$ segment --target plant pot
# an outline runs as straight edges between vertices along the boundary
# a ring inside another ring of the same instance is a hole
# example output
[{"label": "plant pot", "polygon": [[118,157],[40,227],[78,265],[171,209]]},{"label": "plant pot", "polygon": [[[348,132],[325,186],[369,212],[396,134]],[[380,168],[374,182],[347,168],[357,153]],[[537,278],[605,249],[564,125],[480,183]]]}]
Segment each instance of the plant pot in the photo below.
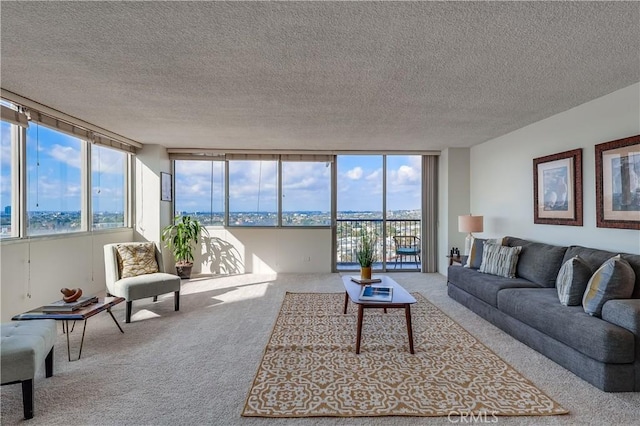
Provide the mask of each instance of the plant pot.
[{"label": "plant pot", "polygon": [[372,268],[370,267],[361,267],[361,279],[371,279],[372,275]]},{"label": "plant pot", "polygon": [[191,275],[193,264],[190,264],[186,265],[176,265],[176,271],[178,276],[182,279],[189,279]]}]

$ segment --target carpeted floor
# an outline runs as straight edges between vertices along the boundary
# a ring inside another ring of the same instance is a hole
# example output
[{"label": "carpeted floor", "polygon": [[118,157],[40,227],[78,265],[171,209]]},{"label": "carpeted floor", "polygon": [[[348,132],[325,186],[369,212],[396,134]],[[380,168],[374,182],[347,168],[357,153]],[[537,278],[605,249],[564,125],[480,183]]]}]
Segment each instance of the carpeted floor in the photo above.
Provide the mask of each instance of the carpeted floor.
[{"label": "carpeted floor", "polygon": [[[134,303],[133,323],[122,324],[125,334],[121,334],[109,316],[103,313],[89,319],[82,357],[79,361],[67,362],[64,336],[60,333],[55,350],[54,376],[46,380],[42,370],[35,382],[35,417],[27,423],[31,425],[270,425],[379,425],[452,424],[447,417],[421,418],[406,417],[273,419],[241,417],[244,404],[286,292],[340,292],[343,288],[338,274],[282,274],[278,276],[242,275],[209,279],[195,279],[183,284],[180,312],[173,312],[173,295],[160,298],[157,304],[148,299]],[[393,277],[408,290],[422,294],[570,413],[562,416],[499,417],[498,425],[579,425],[637,424],[640,401],[640,393],[604,393],[489,324],[446,296],[446,280],[438,274],[394,273]],[[1,425],[23,424],[20,385],[1,387]],[[77,355],[81,327],[77,327],[72,336],[72,351]],[[114,309],[117,318],[123,321],[125,308],[123,303]]]},{"label": "carpeted floor", "polygon": [[271,417],[350,416],[448,416],[453,413],[483,417],[530,415],[559,415],[567,412],[417,292],[413,294],[417,301],[411,308],[415,354],[409,351],[404,309],[390,309],[384,314],[381,309],[368,309],[364,311],[363,342],[360,355],[355,353],[356,305],[351,303],[347,314],[343,314],[344,293],[287,293],[243,412],[245,416]]}]

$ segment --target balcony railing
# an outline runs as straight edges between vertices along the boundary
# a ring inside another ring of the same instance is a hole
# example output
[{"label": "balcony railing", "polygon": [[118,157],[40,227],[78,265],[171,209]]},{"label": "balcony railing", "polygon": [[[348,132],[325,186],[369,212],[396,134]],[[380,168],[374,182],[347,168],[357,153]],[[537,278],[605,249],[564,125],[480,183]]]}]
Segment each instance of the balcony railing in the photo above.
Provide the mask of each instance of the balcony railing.
[{"label": "balcony railing", "polygon": [[376,236],[376,255],[377,261],[373,266],[373,270],[420,270],[418,259],[414,256],[405,256],[402,263],[397,259],[393,236],[401,235],[421,237],[421,221],[416,219],[387,219],[385,228],[383,233],[383,219],[337,219],[337,262],[337,270],[359,270],[356,253],[360,237],[364,231]]}]

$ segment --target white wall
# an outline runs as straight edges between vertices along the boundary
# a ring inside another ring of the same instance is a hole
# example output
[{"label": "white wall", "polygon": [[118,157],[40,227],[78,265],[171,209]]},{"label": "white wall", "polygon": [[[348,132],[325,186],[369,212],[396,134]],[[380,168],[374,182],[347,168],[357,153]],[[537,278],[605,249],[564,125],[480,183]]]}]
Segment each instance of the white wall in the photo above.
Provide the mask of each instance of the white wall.
[{"label": "white wall", "polygon": [[[640,231],[596,227],[595,176],[595,160],[594,145],[640,134],[640,83],[638,83],[477,146],[471,148],[471,205],[473,213],[484,215],[484,232],[478,236],[493,237],[508,235],[560,245],[579,245],[616,251],[640,254]],[[578,148],[583,148],[583,227],[533,224],[533,159]]]},{"label": "white wall", "polygon": [[[153,241],[160,244],[162,228],[170,223],[173,218],[172,203],[160,200],[161,183],[160,178],[160,172],[172,173],[171,164],[165,147],[158,145],[146,144],[137,154],[135,158],[135,231],[134,235],[135,241]],[[162,250],[165,268],[169,270],[173,268],[175,261],[169,250]]]},{"label": "white wall", "polygon": [[116,231],[98,232],[76,236],[67,234],[58,236],[43,237],[10,242],[2,241],[0,278],[1,288],[1,321],[6,322],[15,315],[62,298],[61,288],[81,288],[84,295],[93,295],[106,290],[104,271],[103,247],[105,244],[132,240],[132,229],[124,229]]},{"label": "white wall", "polygon": [[450,260],[446,258],[452,247],[458,247],[462,253],[464,249],[465,234],[458,231],[458,216],[472,213],[470,207],[470,173],[469,169],[470,159],[470,148],[450,148],[442,151],[439,159],[438,218],[438,271],[445,276]]},{"label": "white wall", "polygon": [[263,273],[285,272],[292,273],[308,273],[331,272],[331,229],[304,229],[232,228],[208,227],[210,236],[202,247],[202,253],[196,257],[194,264],[194,272],[206,274]]}]

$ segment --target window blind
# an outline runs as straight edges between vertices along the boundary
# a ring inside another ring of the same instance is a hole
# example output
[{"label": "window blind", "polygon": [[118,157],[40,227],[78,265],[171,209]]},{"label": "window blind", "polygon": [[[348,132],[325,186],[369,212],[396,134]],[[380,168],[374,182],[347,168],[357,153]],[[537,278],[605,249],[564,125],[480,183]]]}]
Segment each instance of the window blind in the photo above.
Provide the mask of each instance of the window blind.
[{"label": "window blind", "polygon": [[28,127],[28,117],[23,113],[17,110],[8,107],[4,105],[0,105],[1,113],[1,120],[23,127]]}]

